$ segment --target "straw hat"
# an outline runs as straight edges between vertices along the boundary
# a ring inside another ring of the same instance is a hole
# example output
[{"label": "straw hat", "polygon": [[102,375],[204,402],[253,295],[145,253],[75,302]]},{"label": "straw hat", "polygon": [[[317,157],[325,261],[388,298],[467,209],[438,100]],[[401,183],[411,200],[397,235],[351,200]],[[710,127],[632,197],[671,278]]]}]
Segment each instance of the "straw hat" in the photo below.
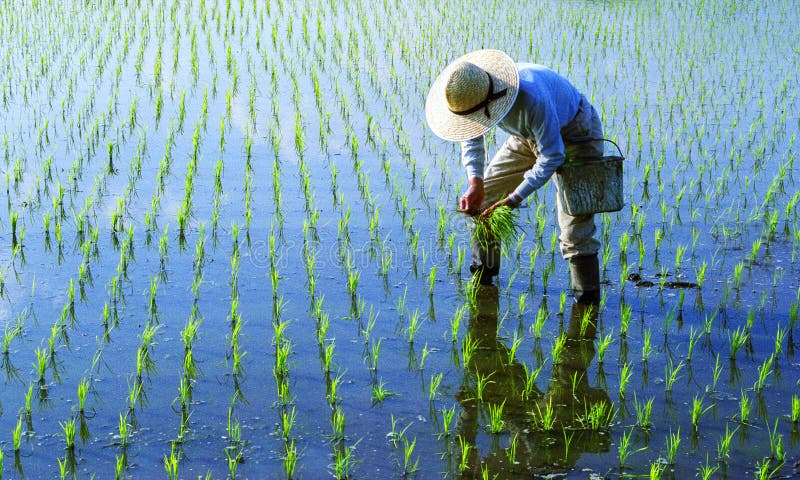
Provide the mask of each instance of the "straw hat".
[{"label": "straw hat", "polygon": [[469,53],[457,59],[447,66],[434,82],[427,97],[425,113],[430,128],[440,138],[451,141],[461,141],[471,139],[482,135],[499,122],[511,108],[519,92],[519,74],[514,62],[507,54],[499,50],[485,49]]}]

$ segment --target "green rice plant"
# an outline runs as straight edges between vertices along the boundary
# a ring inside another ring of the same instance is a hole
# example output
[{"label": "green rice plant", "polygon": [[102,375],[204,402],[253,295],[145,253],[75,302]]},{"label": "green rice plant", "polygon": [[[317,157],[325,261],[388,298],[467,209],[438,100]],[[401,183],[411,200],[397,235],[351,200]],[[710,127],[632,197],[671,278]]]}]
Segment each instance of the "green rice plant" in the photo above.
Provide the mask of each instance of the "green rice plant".
[{"label": "green rice plant", "polygon": [[32,414],[32,404],[33,390],[34,386],[33,383],[29,383],[28,388],[25,394],[25,400],[23,410],[24,415],[29,419]]},{"label": "green rice plant", "polygon": [[4,355],[8,355],[10,350],[10,344],[18,335],[22,333],[22,328],[23,328],[21,319],[17,319],[19,320],[15,322],[7,322],[4,328],[2,343],[1,353]]},{"label": "green rice plant", "polygon": [[518,317],[521,317],[524,313],[526,309],[526,306],[527,292],[521,292],[518,298]]},{"label": "green rice plant", "polygon": [[783,465],[779,464],[772,470],[771,458],[764,458],[757,462],[755,466],[755,478],[758,480],[767,480],[774,477],[777,472],[781,469]]},{"label": "green rice plant", "polygon": [[285,442],[285,453],[283,459],[284,467],[284,471],[288,479],[293,479],[295,470],[299,459],[299,454],[294,439],[290,439],[292,440]]},{"label": "green rice plant", "polygon": [[13,448],[14,452],[19,452],[21,448],[22,432],[23,434],[22,427],[22,417],[18,417],[16,425],[12,432],[12,438]]},{"label": "green rice plant", "polygon": [[332,371],[332,362],[335,345],[335,341],[331,340],[329,344],[324,347],[323,354],[323,361],[324,371],[327,373]]},{"label": "green rice plant", "polygon": [[519,443],[519,432],[515,432],[514,436],[510,438],[509,445],[505,450],[506,457],[511,465],[517,465],[517,450]]},{"label": "green rice plant", "polygon": [[548,311],[544,305],[542,305],[537,312],[537,316],[534,323],[530,327],[531,332],[536,339],[541,339],[544,326],[549,315]]},{"label": "green rice plant", "polygon": [[464,338],[462,342],[462,351],[463,365],[465,369],[470,363],[474,353],[480,343],[478,339],[473,339],[469,332]]},{"label": "green rice plant", "polygon": [[634,392],[634,406],[637,420],[636,425],[645,430],[652,428],[651,417],[654,398],[653,396],[646,402],[639,403]]},{"label": "green rice plant", "polygon": [[457,308],[454,312],[450,322],[451,337],[451,341],[455,344],[458,338],[458,333],[466,311],[467,307],[463,305]]},{"label": "green rice plant", "polygon": [[748,396],[742,390],[739,402],[739,422],[742,424],[747,424],[752,409],[752,405],[750,400]]},{"label": "green rice plant", "polygon": [[435,265],[431,267],[430,272],[428,278],[428,291],[430,296],[432,296],[434,292],[434,287],[436,280],[437,270],[437,266]]},{"label": "green rice plant", "polygon": [[697,432],[700,418],[704,414],[713,407],[713,404],[708,406],[704,406],[704,397],[699,398],[695,395],[692,402],[691,417],[692,425],[695,432]]},{"label": "green rice plant", "polygon": [[45,376],[50,356],[47,350],[43,349],[39,347],[36,347],[35,352],[36,359],[36,363],[33,364],[35,368],[38,375],[38,381],[40,385],[44,385],[45,381]]},{"label": "green rice plant", "polygon": [[406,329],[406,337],[409,344],[413,344],[415,336],[419,329],[421,325],[421,318],[420,314],[418,310],[414,310],[409,319],[409,323]]},{"label": "green rice plant", "polygon": [[604,362],[604,357],[606,352],[608,348],[613,342],[613,328],[608,334],[599,336],[595,343],[596,343],[597,358],[598,365],[602,365]]},{"label": "green rice plant", "polygon": [[441,425],[442,429],[442,432],[440,436],[449,437],[451,431],[451,427],[453,420],[455,416],[455,404],[449,409],[441,408],[440,413],[442,417],[442,421]]},{"label": "green rice plant", "polygon": [[702,331],[695,331],[694,327],[692,326],[689,331],[689,340],[686,357],[686,362],[691,362],[693,355],[694,349],[697,343],[701,337]]},{"label": "green rice plant", "polygon": [[643,332],[642,357],[642,361],[646,363],[653,350],[651,343],[651,333],[650,329],[645,328]]},{"label": "green rice plant", "polygon": [[703,466],[697,467],[697,476],[701,478],[701,480],[706,480],[710,479],[713,474],[719,469],[719,464],[710,464],[708,453],[706,453],[706,462]]},{"label": "green rice plant", "polygon": [[372,346],[370,350],[369,358],[370,366],[370,370],[377,371],[378,362],[380,354],[381,349],[382,339],[378,339],[377,342],[373,340],[372,342]]},{"label": "green rice plant", "polygon": [[525,337],[519,337],[515,330],[511,344],[508,350],[508,365],[512,365],[515,360],[517,352]]},{"label": "green rice plant", "polygon": [[334,477],[338,480],[346,480],[351,478],[351,472],[354,464],[354,460],[352,454],[355,445],[351,446],[344,446],[341,448],[336,448],[334,451],[334,463],[333,468]]},{"label": "green rice plant", "polygon": [[670,431],[666,438],[666,460],[668,465],[675,465],[678,449],[680,445],[681,440],[680,433],[680,426],[676,432]]},{"label": "green rice plant", "polygon": [[543,412],[538,402],[534,404],[536,411],[531,410],[529,413],[533,417],[534,423],[541,431],[550,431],[554,429],[556,418],[552,402],[552,397],[548,397],[548,401],[544,405],[544,410]]},{"label": "green rice plant", "polygon": [[488,214],[483,214],[472,217],[474,222],[474,234],[479,242],[486,244],[493,239],[497,241],[501,244],[506,244],[516,235],[518,228],[516,219],[512,208],[505,206],[500,206],[490,211]]},{"label": "green rice plant", "polygon": [[800,396],[796,395],[792,395],[791,410],[791,419],[792,423],[797,424],[800,419]]},{"label": "green rice plant", "polygon": [[667,363],[665,366],[665,392],[672,392],[675,383],[679,377],[679,372],[683,369],[684,365],[683,361],[681,361],[676,365],[674,365],[672,359],[668,357],[667,359]]},{"label": "green rice plant", "polygon": [[505,403],[505,399],[502,403],[498,404],[494,404],[490,403],[488,406],[489,419],[490,419],[489,429],[492,434],[498,434],[502,432],[505,427],[505,422],[503,419],[503,412]]},{"label": "green rice plant", "polygon": [[127,416],[123,416],[120,412],[119,416],[118,427],[117,443],[120,447],[125,448],[129,444],[130,438],[128,427]]},{"label": "green rice plant", "polygon": [[561,354],[563,351],[566,344],[567,338],[564,333],[555,339],[551,354],[552,363],[555,365],[559,364],[561,360]]},{"label": "green rice plant", "polygon": [[626,387],[631,378],[633,373],[631,364],[626,362],[622,366],[620,370],[619,389],[619,394],[621,398],[625,398],[626,394],[625,393]]},{"label": "green rice plant", "polygon": [[377,384],[373,384],[372,389],[372,397],[373,403],[380,403],[384,400],[390,396],[395,395],[395,393],[385,388],[385,382],[381,379]]},{"label": "green rice plant", "polygon": [[583,427],[590,430],[597,431],[609,428],[616,418],[618,413],[611,403],[604,401],[594,402],[586,411],[587,404],[584,404],[584,414],[578,419]]},{"label": "green rice plant", "polygon": [[496,372],[491,372],[484,376],[477,372],[476,373],[476,392],[477,398],[481,401],[483,401],[483,394],[487,385],[495,382],[489,381],[490,377]]},{"label": "green rice plant", "polygon": [[729,424],[726,423],[726,427],[725,432],[720,438],[717,443],[717,458],[720,463],[726,463],[729,456],[730,448],[730,444],[733,438],[733,436],[738,430],[738,426],[731,431],[729,428]]},{"label": "green rice plant", "polygon": [[418,471],[419,465],[419,458],[412,460],[413,453],[416,443],[416,437],[410,443],[407,438],[403,437],[402,439],[403,443],[403,477],[413,476]]},{"label": "green rice plant", "polygon": [[730,360],[735,362],[737,352],[744,346],[747,344],[749,337],[749,332],[742,327],[737,327],[733,332],[729,334],[730,344]]},{"label": "green rice plant", "polygon": [[657,480],[661,479],[667,467],[666,465],[657,460],[650,463],[650,470],[648,476],[649,480]]},{"label": "green rice plant", "polygon": [[439,387],[443,378],[443,373],[439,373],[436,375],[432,375],[429,384],[429,393],[428,397],[431,402],[434,401],[437,395]]},{"label": "green rice plant", "polygon": [[532,370],[526,365],[528,364],[523,363],[523,368],[525,372],[525,385],[523,395],[523,399],[527,400],[533,397],[534,391],[536,387],[536,381],[542,370],[544,366],[542,363],[538,368]]},{"label": "green rice plant", "polygon": [[79,382],[77,390],[79,411],[81,413],[83,413],[85,409],[85,403],[86,395],[88,392],[90,385],[89,381],[85,376]]},{"label": "green rice plant", "polygon": [[630,456],[639,452],[647,450],[647,447],[641,447],[635,450],[631,450],[631,438],[634,430],[633,428],[623,433],[618,443],[618,448],[619,468],[622,469],[627,465],[627,461]]},{"label": "green rice plant", "polygon": [[772,366],[774,359],[774,354],[772,354],[759,366],[758,371],[758,377],[755,382],[753,388],[756,392],[760,394],[763,389],[766,385],[767,378],[772,372]]},{"label": "green rice plant", "polygon": [[712,380],[711,391],[716,391],[716,386],[721,375],[722,371],[722,367],[720,363],[720,355],[718,352],[715,358],[715,363],[714,368],[712,372]]},{"label": "green rice plant", "polygon": [[470,452],[473,447],[462,435],[459,435],[458,438],[460,446],[460,452],[459,471],[464,472],[469,466]]},{"label": "green rice plant", "polygon": [[620,307],[620,337],[627,337],[628,330],[632,313],[632,308],[630,304],[622,303]]},{"label": "green rice plant", "polygon": [[770,428],[769,422],[766,422],[767,428],[769,434],[771,457],[769,457],[779,463],[783,463],[785,460],[785,453],[783,441],[783,435],[779,434],[777,430],[779,419],[776,419],[772,428]]},{"label": "green rice plant", "polygon": [[339,401],[338,390],[342,380],[344,373],[340,373],[336,376],[332,377],[327,387],[326,399],[330,405],[334,405]]},{"label": "green rice plant", "polygon": [[177,451],[174,442],[171,447],[170,455],[163,455],[163,464],[169,480],[179,480],[179,467],[181,458],[181,454]]},{"label": "green rice plant", "polygon": [[774,357],[778,358],[783,349],[783,344],[786,338],[789,329],[782,329],[779,324],[776,330],[776,333],[774,345]]}]

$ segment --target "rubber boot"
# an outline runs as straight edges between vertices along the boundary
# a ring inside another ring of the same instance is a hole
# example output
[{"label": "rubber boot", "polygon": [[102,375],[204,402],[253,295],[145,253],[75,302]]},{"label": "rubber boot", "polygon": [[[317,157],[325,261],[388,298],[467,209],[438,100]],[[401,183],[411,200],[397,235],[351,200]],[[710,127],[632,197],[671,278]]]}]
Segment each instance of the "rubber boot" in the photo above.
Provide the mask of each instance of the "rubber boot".
[{"label": "rubber boot", "polygon": [[499,243],[495,238],[478,239],[474,231],[473,226],[471,238],[472,260],[470,267],[471,274],[479,280],[481,285],[493,285],[493,277],[499,274],[500,260],[501,252]]},{"label": "rubber boot", "polygon": [[591,255],[578,256],[570,258],[570,275],[573,292],[576,301],[580,303],[599,303],[600,299],[600,290],[599,267],[597,254],[589,254]]}]

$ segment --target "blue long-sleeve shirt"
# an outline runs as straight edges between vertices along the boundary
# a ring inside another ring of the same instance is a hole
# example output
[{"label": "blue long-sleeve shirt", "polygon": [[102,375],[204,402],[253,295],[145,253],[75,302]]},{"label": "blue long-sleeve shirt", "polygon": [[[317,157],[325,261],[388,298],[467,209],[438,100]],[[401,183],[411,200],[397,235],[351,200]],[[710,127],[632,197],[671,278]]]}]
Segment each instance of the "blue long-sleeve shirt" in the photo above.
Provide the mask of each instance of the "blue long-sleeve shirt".
[{"label": "blue long-sleeve shirt", "polygon": [[[542,186],[565,161],[564,145],[561,135],[561,129],[573,119],[578,111],[582,95],[568,80],[547,67],[529,63],[518,63],[520,83],[518,95],[512,107],[504,118],[499,122],[498,127],[510,134],[529,140],[534,140],[540,153],[533,167],[524,174],[524,180],[513,192],[519,199],[523,199]],[[486,152],[484,135],[461,143],[462,162],[469,178],[476,177],[483,178],[484,166],[486,162]]]}]

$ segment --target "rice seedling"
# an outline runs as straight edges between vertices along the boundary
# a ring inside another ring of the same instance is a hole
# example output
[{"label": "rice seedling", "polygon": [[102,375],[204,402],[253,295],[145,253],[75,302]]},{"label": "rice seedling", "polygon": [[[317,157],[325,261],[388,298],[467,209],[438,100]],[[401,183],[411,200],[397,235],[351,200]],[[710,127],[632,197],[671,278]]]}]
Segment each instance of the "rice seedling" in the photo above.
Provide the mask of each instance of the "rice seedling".
[{"label": "rice seedling", "polygon": [[505,399],[502,403],[498,404],[494,404],[490,403],[487,407],[488,409],[490,422],[489,427],[489,431],[493,434],[499,434],[504,430],[505,426],[505,422],[503,419],[503,412],[505,404]]},{"label": "rice seedling", "polygon": [[772,354],[762,362],[758,369],[758,376],[754,384],[753,388],[756,392],[760,394],[765,386],[767,379],[772,372],[772,367],[774,359],[774,354]]},{"label": "rice seedling", "polygon": [[21,416],[17,418],[17,422],[12,432],[12,440],[13,448],[14,452],[19,452],[21,448],[22,436],[23,433],[22,428],[23,427],[22,422],[22,418]]},{"label": "rice seedling", "polygon": [[704,414],[714,406],[712,405],[704,406],[704,398],[702,397],[699,398],[695,395],[692,402],[691,415],[691,422],[695,433],[697,433],[699,421],[703,414]]},{"label": "rice seedling", "polygon": [[791,404],[791,419],[792,423],[797,424],[800,419],[800,396],[793,394]]},{"label": "rice seedling", "polygon": [[651,343],[651,333],[650,329],[645,329],[643,332],[642,357],[642,361],[646,362],[652,353],[653,349]]},{"label": "rice seedling", "polygon": [[567,338],[564,333],[555,339],[554,344],[552,348],[551,355],[552,363],[555,365],[559,364],[561,360],[561,354],[563,351],[566,344]]},{"label": "rice seedling", "polygon": [[730,357],[731,361],[735,361],[737,352],[744,346],[745,346],[749,338],[749,332],[741,327],[739,327],[729,334],[730,342]]},{"label": "rice seedling", "polygon": [[666,461],[668,465],[675,465],[676,461],[677,454],[680,444],[681,440],[680,433],[680,428],[675,432],[670,431],[670,432],[666,438]]},{"label": "rice seedling", "polygon": [[381,403],[387,398],[391,396],[395,395],[395,393],[385,388],[385,382],[381,379],[377,384],[373,384],[372,389],[372,395],[373,403]]},{"label": "rice seedling", "polygon": [[416,446],[416,437],[410,443],[407,438],[403,437],[402,439],[403,443],[403,458],[402,473],[403,477],[414,475],[419,470],[419,458],[414,459],[412,458],[415,446]]},{"label": "rice seedling", "polygon": [[531,332],[536,339],[541,339],[543,329],[549,315],[545,305],[542,305],[537,312],[536,318],[534,322],[530,328]]},{"label": "rice seedling", "polygon": [[529,413],[533,418],[534,423],[541,431],[549,431],[553,430],[556,422],[555,412],[552,401],[552,397],[549,397],[546,403],[542,403],[544,408],[540,407],[539,403],[534,404],[536,411],[531,410]]},{"label": "rice seedling", "polygon": [[628,304],[623,303],[620,308],[620,336],[624,338],[627,334],[630,323],[631,316],[632,312],[632,307]]},{"label": "rice seedling", "polygon": [[648,448],[643,447],[633,450],[631,444],[631,439],[634,429],[631,429],[626,432],[623,432],[618,443],[618,449],[619,467],[621,471],[627,464],[628,458],[633,455],[639,452],[644,451]]},{"label": "rice seedling", "polygon": [[416,309],[409,318],[409,322],[406,328],[406,337],[409,344],[413,344],[415,336],[419,329],[421,325],[421,318],[419,313]]},{"label": "rice seedling", "polygon": [[652,428],[651,417],[654,398],[652,396],[649,400],[639,403],[634,393],[634,406],[636,413],[636,425],[645,430]]},{"label": "rice seedling", "polygon": [[469,441],[459,434],[458,439],[460,446],[460,453],[461,453],[458,467],[459,471],[463,472],[467,470],[469,466],[471,448],[472,450],[473,446]]},{"label": "rice seedling", "polygon": [[778,463],[784,463],[786,454],[784,447],[783,440],[783,435],[778,433],[778,425],[779,419],[776,419],[772,428],[770,428],[769,422],[766,422],[767,430],[769,434],[770,450],[771,454],[770,458]]},{"label": "rice seedling", "polygon": [[665,379],[664,383],[665,387],[665,392],[672,392],[675,383],[680,377],[679,373],[685,366],[682,360],[676,366],[673,362],[671,358],[667,358],[667,365],[665,365]]},{"label": "rice seedling", "polygon": [[726,424],[725,432],[720,438],[717,442],[717,458],[720,463],[727,463],[727,459],[729,458],[730,447],[733,436],[738,430],[738,426],[731,431],[728,424]]},{"label": "rice seedling", "polygon": [[704,480],[708,480],[715,473],[719,470],[719,465],[715,464],[711,465],[707,452],[706,456],[706,460],[705,464],[697,468],[697,476]]},{"label": "rice seedling", "polygon": [[627,385],[631,378],[633,373],[632,369],[632,365],[629,363],[624,363],[620,370],[619,389],[618,387],[620,397],[624,399],[626,395],[625,393]]}]

